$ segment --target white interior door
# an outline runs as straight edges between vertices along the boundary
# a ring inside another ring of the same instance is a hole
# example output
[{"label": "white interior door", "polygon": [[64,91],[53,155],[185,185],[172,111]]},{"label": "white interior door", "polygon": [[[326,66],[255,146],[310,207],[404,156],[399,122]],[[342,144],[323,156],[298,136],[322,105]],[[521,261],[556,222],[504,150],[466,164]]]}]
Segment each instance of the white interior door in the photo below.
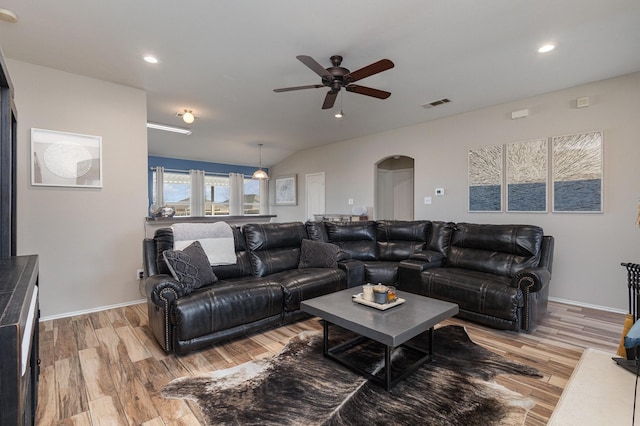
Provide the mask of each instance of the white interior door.
[{"label": "white interior door", "polygon": [[306,216],[307,220],[315,220],[314,214],[325,214],[325,175],[324,171],[319,173],[308,174],[305,176],[306,210]]},{"label": "white interior door", "polygon": [[390,171],[382,169],[378,169],[377,176],[377,199],[376,220],[392,220],[394,217],[394,202],[393,179],[393,173]]},{"label": "white interior door", "polygon": [[395,220],[413,220],[414,216],[414,194],[413,169],[406,169],[404,170],[398,170],[393,172],[394,211],[393,218]]},{"label": "white interior door", "polygon": [[377,178],[377,209],[376,220],[413,220],[414,216],[414,184],[413,169],[391,170],[378,169]]}]

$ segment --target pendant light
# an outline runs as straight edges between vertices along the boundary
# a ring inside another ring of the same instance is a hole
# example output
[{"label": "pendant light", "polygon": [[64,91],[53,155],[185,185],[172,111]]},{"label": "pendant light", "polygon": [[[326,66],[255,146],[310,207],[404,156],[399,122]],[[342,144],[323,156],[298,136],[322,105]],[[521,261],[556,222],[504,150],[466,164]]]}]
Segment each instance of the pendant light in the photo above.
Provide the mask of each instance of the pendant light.
[{"label": "pendant light", "polygon": [[261,142],[259,145],[258,143],[259,149],[259,169],[254,172],[252,176],[253,179],[257,179],[262,180],[269,179],[269,177],[267,173],[262,169],[261,164],[261,152],[263,144]]}]

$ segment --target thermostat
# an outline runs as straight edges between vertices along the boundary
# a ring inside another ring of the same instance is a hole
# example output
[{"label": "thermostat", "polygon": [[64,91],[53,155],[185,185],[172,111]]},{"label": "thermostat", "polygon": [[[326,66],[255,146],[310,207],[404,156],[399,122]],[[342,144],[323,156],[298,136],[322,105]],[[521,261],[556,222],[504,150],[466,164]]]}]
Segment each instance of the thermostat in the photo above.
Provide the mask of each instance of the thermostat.
[{"label": "thermostat", "polygon": [[445,189],[443,188],[436,188],[435,191],[435,195],[438,196],[444,196],[445,194]]}]

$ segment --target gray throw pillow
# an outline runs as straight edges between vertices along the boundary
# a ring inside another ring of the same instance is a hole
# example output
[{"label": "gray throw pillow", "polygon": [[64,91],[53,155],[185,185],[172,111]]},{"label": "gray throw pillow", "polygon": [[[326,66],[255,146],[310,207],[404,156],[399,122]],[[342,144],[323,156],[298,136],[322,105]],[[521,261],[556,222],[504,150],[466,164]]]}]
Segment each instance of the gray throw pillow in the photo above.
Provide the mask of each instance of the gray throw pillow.
[{"label": "gray throw pillow", "polygon": [[338,253],[340,252],[340,248],[334,244],[303,239],[301,243],[301,252],[299,264],[299,269],[310,268],[337,268]]},{"label": "gray throw pillow", "polygon": [[183,250],[166,250],[163,254],[166,263],[172,275],[184,288],[186,294],[190,293],[194,290],[206,285],[212,284],[217,282],[217,278],[213,272],[207,256],[199,241],[195,241]]}]

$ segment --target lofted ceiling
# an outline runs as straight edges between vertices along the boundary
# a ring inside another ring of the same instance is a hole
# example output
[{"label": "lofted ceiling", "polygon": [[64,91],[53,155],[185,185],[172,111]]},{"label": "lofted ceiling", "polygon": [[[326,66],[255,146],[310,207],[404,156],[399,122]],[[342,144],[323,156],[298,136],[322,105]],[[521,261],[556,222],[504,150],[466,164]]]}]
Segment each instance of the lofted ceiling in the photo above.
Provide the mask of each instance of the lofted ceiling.
[{"label": "lofted ceiling", "polygon": [[[298,0],[186,1],[119,0],[99,1],[74,0],[54,1],[0,0],[0,8],[12,10],[18,17],[18,23],[0,22],[0,45],[5,57],[142,89],[147,93],[148,121],[192,128],[190,137],[148,129],[148,152],[153,155],[244,165],[258,165],[258,143],[263,143],[263,165],[271,166],[299,150],[371,134],[640,70],[640,2],[636,0],[486,0],[364,0],[308,2]],[[274,88],[318,84],[321,78],[295,58],[299,55],[309,55],[325,67],[331,67],[330,55],[343,55],[343,66],[353,71],[385,57],[396,63],[394,68],[362,80],[357,83],[393,93],[386,101],[342,90],[332,110],[321,110],[327,88],[274,93]],[[198,118],[189,126],[174,114],[190,108]],[[448,97],[452,102],[427,110],[422,104]],[[537,53],[538,46],[548,42],[558,43],[551,53]],[[149,53],[160,61],[152,66],[141,59]],[[337,120],[333,114],[342,107],[346,117]]]}]

